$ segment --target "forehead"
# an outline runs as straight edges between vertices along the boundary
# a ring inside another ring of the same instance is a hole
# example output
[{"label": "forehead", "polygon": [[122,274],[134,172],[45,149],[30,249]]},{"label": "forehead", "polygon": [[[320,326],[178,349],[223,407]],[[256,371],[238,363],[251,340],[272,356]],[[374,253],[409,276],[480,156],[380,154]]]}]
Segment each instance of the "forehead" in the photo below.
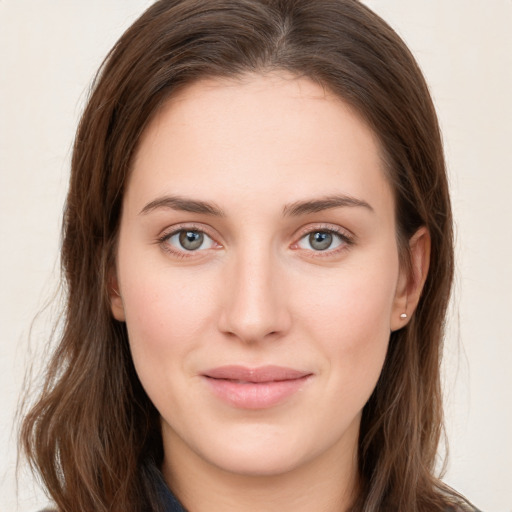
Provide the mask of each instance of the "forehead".
[{"label": "forehead", "polygon": [[[390,195],[378,139],[353,109],[337,96],[311,80],[281,73],[264,75],[247,75],[234,79],[211,79],[199,81],[186,87],[169,99],[155,116],[142,136],[134,160],[129,189],[148,194],[174,193],[232,198],[234,189],[240,195],[290,196],[286,200],[293,200],[312,193],[327,195],[337,192],[359,196],[363,195],[378,196],[383,191]],[[390,199],[374,197],[374,201]]]}]

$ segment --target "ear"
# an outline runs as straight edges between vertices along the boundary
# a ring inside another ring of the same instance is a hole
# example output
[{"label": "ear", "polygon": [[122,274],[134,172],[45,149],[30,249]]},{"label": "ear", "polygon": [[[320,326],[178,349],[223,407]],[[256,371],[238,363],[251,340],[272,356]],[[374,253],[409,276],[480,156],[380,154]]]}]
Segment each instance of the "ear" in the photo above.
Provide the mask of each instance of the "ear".
[{"label": "ear", "polygon": [[109,274],[108,283],[108,292],[110,303],[111,310],[113,317],[117,320],[121,322],[125,322],[125,315],[124,306],[121,294],[119,288],[119,286],[116,269],[112,269]]},{"label": "ear", "polygon": [[431,239],[428,229],[423,226],[413,235],[409,241],[410,265],[401,265],[392,311],[392,315],[390,325],[392,331],[398,330],[406,325],[417,307],[428,272],[430,260]]}]

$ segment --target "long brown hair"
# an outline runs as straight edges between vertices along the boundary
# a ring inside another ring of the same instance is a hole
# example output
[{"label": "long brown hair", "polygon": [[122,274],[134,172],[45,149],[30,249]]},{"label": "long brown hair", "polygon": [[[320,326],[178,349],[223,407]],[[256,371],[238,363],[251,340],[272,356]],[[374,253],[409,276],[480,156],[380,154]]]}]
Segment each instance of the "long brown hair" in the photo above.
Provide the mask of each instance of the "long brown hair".
[{"label": "long brown hair", "polygon": [[113,261],[124,189],[137,142],[148,123],[165,100],[178,89],[204,77],[235,77],[245,73],[283,70],[315,80],[350,104],[370,126],[380,141],[396,201],[397,237],[403,266],[408,264],[407,241],[420,226],[427,226],[432,240],[430,271],[417,309],[407,327],[392,333],[387,357],[377,388],[364,408],[359,441],[359,464],[361,491],[352,511],[442,511],[454,497],[434,475],[437,449],[443,425],[439,370],[445,317],[453,275],[452,220],[440,131],[429,92],[419,68],[403,42],[385,22],[356,0],[158,0],[128,29],[109,54],[98,75],[76,136],[63,228],[62,267],[68,293],[63,335],[48,367],[43,391],[23,422],[20,441],[32,465],[37,470],[60,511],[73,512],[139,511],[158,507],[153,471],[160,463],[163,455],[158,413],[143,390],[132,364],[125,326],[111,318],[107,280]]}]

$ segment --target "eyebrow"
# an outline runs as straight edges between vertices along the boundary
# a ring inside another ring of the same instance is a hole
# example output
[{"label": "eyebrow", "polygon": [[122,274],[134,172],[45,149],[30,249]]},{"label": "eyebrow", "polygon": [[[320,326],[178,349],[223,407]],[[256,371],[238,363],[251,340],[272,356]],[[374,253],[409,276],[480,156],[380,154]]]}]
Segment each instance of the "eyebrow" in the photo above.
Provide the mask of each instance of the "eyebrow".
[{"label": "eyebrow", "polygon": [[[370,204],[363,200],[346,195],[335,195],[316,199],[299,201],[284,206],[283,211],[283,216],[300,216],[340,207],[361,207],[367,209],[373,213],[374,211]],[[147,214],[157,209],[162,208],[208,215],[218,217],[226,217],[225,213],[216,203],[176,196],[170,196],[166,195],[156,199],[146,204],[139,214]]]},{"label": "eyebrow", "polygon": [[317,199],[294,202],[293,204],[287,205],[283,208],[283,216],[297,216],[315,213],[333,208],[346,207],[361,207],[367,209],[372,212],[374,212],[373,208],[370,204],[363,200],[346,195],[334,195]]},{"label": "eyebrow", "polygon": [[224,211],[218,206],[215,203],[192,199],[181,197],[183,196],[163,196],[152,201],[145,205],[139,214],[146,214],[158,209],[162,208],[201,214],[204,214],[219,217],[224,217],[225,215]]}]

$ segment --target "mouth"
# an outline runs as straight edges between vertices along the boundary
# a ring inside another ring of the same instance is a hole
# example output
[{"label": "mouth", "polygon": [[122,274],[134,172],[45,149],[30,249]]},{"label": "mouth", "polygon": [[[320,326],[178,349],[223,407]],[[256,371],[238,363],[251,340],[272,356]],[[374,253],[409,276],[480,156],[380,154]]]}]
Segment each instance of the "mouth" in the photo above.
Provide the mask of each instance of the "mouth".
[{"label": "mouth", "polygon": [[223,366],[206,371],[202,376],[215,396],[230,406],[243,409],[265,409],[273,407],[286,401],[303,388],[307,381],[314,375],[310,372],[279,366],[266,366],[255,368],[249,368],[242,366]]}]

